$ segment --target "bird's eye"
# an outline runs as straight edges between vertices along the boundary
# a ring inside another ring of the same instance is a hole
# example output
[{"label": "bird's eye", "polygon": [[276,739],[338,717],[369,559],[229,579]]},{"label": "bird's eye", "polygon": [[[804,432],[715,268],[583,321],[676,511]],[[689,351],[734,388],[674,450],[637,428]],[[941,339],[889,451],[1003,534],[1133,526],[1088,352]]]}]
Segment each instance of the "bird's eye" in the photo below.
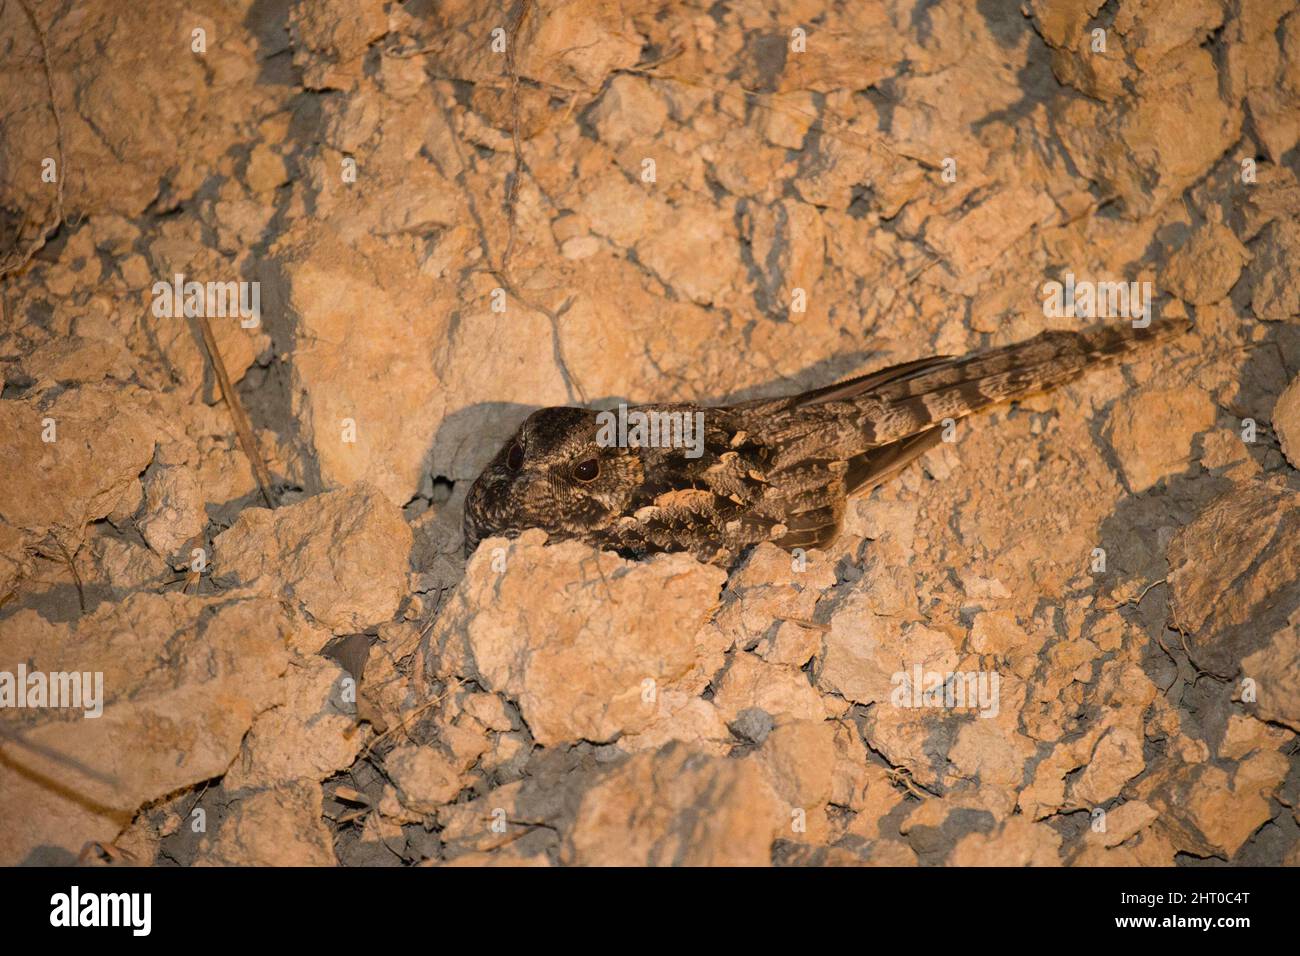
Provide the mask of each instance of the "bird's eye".
[{"label": "bird's eye", "polygon": [[513,471],[517,471],[522,467],[524,456],[524,451],[522,446],[517,442],[512,442],[508,452],[506,462],[508,467]]},{"label": "bird's eye", "polygon": [[581,462],[576,465],[573,470],[573,474],[576,479],[580,481],[587,482],[593,481],[599,474],[599,463],[597,459],[593,458]]}]

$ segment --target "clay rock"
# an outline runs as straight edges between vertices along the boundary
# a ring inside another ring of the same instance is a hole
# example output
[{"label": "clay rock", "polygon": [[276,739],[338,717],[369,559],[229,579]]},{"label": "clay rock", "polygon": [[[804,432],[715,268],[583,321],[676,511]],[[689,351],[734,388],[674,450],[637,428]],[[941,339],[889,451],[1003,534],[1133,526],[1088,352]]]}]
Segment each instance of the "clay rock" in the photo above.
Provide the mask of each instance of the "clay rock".
[{"label": "clay rock", "polygon": [[1190,464],[1193,437],[1214,425],[1216,410],[1210,395],[1194,387],[1149,389],[1124,396],[1114,405],[1104,434],[1114,449],[1129,488],[1136,494],[1147,490],[1164,478],[1181,472]]},{"label": "clay rock", "polygon": [[[517,52],[516,68],[520,75],[547,85],[570,89],[597,90],[609,72],[637,64],[644,41],[634,28],[630,17],[619,0],[564,0],[556,4],[533,8],[519,25],[519,36],[512,38]],[[513,6],[498,0],[469,8],[452,8],[444,15],[433,14],[436,26],[430,33],[439,38],[440,49],[434,58],[443,72],[470,81],[498,81],[502,73],[503,53],[493,49],[493,29],[509,30],[513,21]]]},{"label": "clay rock", "polygon": [[0,486],[0,522],[41,538],[52,528],[64,535],[79,535],[85,525],[110,514],[124,494],[152,460],[159,432],[138,390],[103,386],[87,386],[32,400],[0,400],[0,472],[6,477]]},{"label": "clay rock", "polygon": [[792,200],[786,200],[772,206],[754,204],[746,209],[745,228],[755,265],[762,277],[769,307],[775,312],[784,312],[790,308],[794,289],[801,288],[808,294],[821,278],[825,257],[825,226],[815,206]]},{"label": "clay rock", "polygon": [[662,132],[668,117],[667,105],[647,79],[626,74],[619,74],[612,78],[605,91],[590,112],[590,120],[604,141],[617,149],[630,144],[647,142]]},{"label": "clay rock", "polygon": [[[1119,198],[1126,216],[1136,219],[1153,213],[1202,176],[1239,137],[1243,115],[1220,99],[1219,76],[1210,52],[1190,45],[1169,53],[1157,68],[1138,75],[1132,85],[1133,95],[1118,100],[1118,119],[1115,105],[1081,99],[1069,101],[1060,111],[1061,131],[1068,150],[1082,173]],[[1128,144],[1142,142],[1143,148],[1134,150]]]},{"label": "clay rock", "polygon": [[404,806],[417,813],[430,813],[455,799],[462,787],[457,769],[449,759],[428,746],[403,745],[395,749],[385,758],[384,769],[397,788],[399,797]]},{"label": "clay rock", "polygon": [[77,335],[66,339],[53,339],[36,348],[22,359],[19,366],[22,376],[36,382],[67,383],[89,383],[111,378],[123,381],[130,378],[132,357],[119,343]]},{"label": "clay rock", "polygon": [[753,758],[733,759],[703,755],[682,744],[672,743],[656,752],[636,755],[584,794],[564,852],[565,863],[599,866],[665,866],[770,866],[772,841],[791,832],[792,809],[772,791],[762,766]]},{"label": "clay rock", "polygon": [[1215,855],[1230,859],[1254,832],[1274,814],[1268,797],[1287,775],[1290,763],[1285,755],[1276,751],[1262,751],[1229,770],[1207,763],[1178,766],[1143,781],[1143,797],[1159,814],[1158,826],[1169,834],[1179,849],[1202,856]]},{"label": "clay rock", "polygon": [[916,622],[904,622],[874,613],[868,606],[871,597],[860,592],[832,616],[830,632],[824,637],[823,652],[815,667],[814,674],[818,686],[858,703],[890,705],[891,694],[904,678],[910,681],[917,664],[926,672],[951,672],[956,666],[958,657],[951,640],[944,634]]},{"label": "clay rock", "polygon": [[252,793],[234,803],[215,834],[204,838],[194,865],[223,866],[337,866],[332,837],[322,818],[323,799],[320,785],[313,782],[296,782]]},{"label": "clay rock", "polygon": [[257,716],[243,742],[241,758],[222,781],[226,789],[262,789],[298,780],[318,781],[352,764],[366,739],[358,730],[354,689],[346,672],[331,660],[314,654],[290,669],[278,687],[275,705]]},{"label": "clay rock", "polygon": [[214,575],[232,585],[247,586],[266,594],[293,598],[314,618],[337,634],[360,632],[392,619],[406,593],[412,533],[399,508],[368,483],[360,483],[350,488],[331,492],[274,511],[248,507],[231,527],[214,539]]},{"label": "clay rock", "polygon": [[1272,426],[1279,438],[1282,450],[1288,461],[1296,468],[1300,468],[1300,376],[1296,376],[1279,397],[1272,412]]},{"label": "clay rock", "polygon": [[303,86],[308,89],[337,88],[346,89],[361,75],[363,58],[369,44],[387,33],[388,23],[381,0],[367,0],[363,2],[343,2],[339,0],[296,2],[289,10],[289,27],[294,47],[294,63],[302,72]]},{"label": "clay rock", "polygon": [[545,746],[578,739],[604,741],[645,728],[657,714],[659,696],[670,688],[701,692],[721,662],[721,648],[700,628],[717,601],[725,573],[682,554],[662,555],[645,562],[629,562],[572,541],[544,547],[545,533],[530,530],[511,542],[497,537],[482,542],[467,566],[465,578],[440,616],[431,636],[431,673],[477,677],[485,688],[513,698],[537,741]]},{"label": "clay rock", "polygon": [[[355,249],[344,245],[328,230],[283,255],[284,295],[295,316],[293,357],[294,411],[318,461],[321,478],[327,488],[344,487],[359,481],[372,482],[399,508],[419,492],[428,455],[450,394],[460,394],[455,384],[442,381],[433,364],[433,348],[412,347],[413,341],[441,341],[448,335],[445,321],[432,282],[418,274],[417,265],[407,257],[388,254],[374,241]],[[380,263],[390,282],[376,283]]]},{"label": "clay rock", "polygon": [[836,724],[823,721],[792,721],[775,728],[764,740],[761,749],[754,754],[766,767],[772,788],[790,809],[793,827],[786,837],[800,841],[822,843],[828,839],[826,807],[832,796],[836,756]]},{"label": "clay rock", "polygon": [[1251,306],[1256,317],[1265,321],[1290,320],[1300,315],[1300,222],[1288,219],[1279,219],[1268,226],[1261,234],[1250,270],[1253,286]]},{"label": "clay rock", "polygon": [[753,653],[737,651],[730,655],[725,671],[714,678],[714,695],[712,703],[728,723],[734,726],[746,710],[757,709],[774,716],[802,720],[821,720],[830,715],[831,708],[808,679],[808,675],[798,667],[768,662]]},{"label": "clay rock", "polygon": [[647,231],[635,247],[637,256],[666,285],[701,305],[721,303],[741,271],[734,225],[729,212],[709,204],[693,203],[670,208],[666,219],[655,228]]},{"label": "clay rock", "polygon": [[742,565],[732,572],[722,597],[722,606],[714,617],[716,625],[741,648],[755,647],[756,653],[770,662],[802,667],[820,648],[820,627],[811,620],[822,590],[835,582],[834,565],[820,553],[800,554],[788,552],[766,541],[753,549]]},{"label": "clay rock", "polygon": [[140,531],[149,547],[161,557],[170,561],[178,557],[184,545],[201,534],[207,523],[203,497],[193,470],[183,467],[154,467],[148,471],[143,482],[146,504],[145,513],[139,522]]},{"label": "clay rock", "polygon": [[[48,623],[31,611],[21,611],[0,622],[0,670],[14,674],[20,662],[31,672],[98,672],[101,716],[82,716],[87,708],[44,712],[20,734],[31,746],[0,739],[0,864],[60,861],[50,853],[76,854],[88,840],[111,841],[142,805],[225,773],[257,713],[271,705],[288,661],[287,644],[297,627],[277,601],[258,598],[229,601],[138,592],[119,604],[104,604],[74,625]],[[175,663],[170,668],[157,666],[162,659]]]},{"label": "clay rock", "polygon": [[[255,118],[270,113],[287,92],[277,84],[259,83],[257,43],[245,27],[247,11],[217,6],[201,13],[171,0],[147,10],[88,5],[74,24],[37,10],[37,19],[45,31],[56,79],[54,92],[61,116],[64,163],[57,173],[65,183],[65,210],[71,220],[112,212],[140,216],[155,199],[173,205],[188,199],[217,169],[218,159],[230,143],[248,136]],[[0,167],[41,171],[43,158],[59,156],[43,73],[39,68],[12,71],[0,107],[7,124],[0,142]],[[8,178],[8,202],[26,213],[37,224],[51,220],[54,190],[40,176]],[[20,8],[4,10],[1,32],[16,39],[15,55],[24,63],[40,63],[40,46]],[[185,56],[166,63],[137,38],[151,30],[160,30],[184,43]],[[202,28],[207,45],[202,56],[190,53],[192,30]],[[139,120],[143,115],[176,118],[150,127]]]},{"label": "clay rock", "polygon": [[1300,608],[1295,608],[1285,625],[1274,631],[1271,640],[1261,649],[1243,659],[1241,669],[1242,676],[1251,680],[1249,695],[1244,688],[1235,695],[1253,707],[1252,712],[1261,720],[1282,724],[1300,732],[1300,670],[1296,663],[1300,658]]},{"label": "clay rock", "polygon": [[1183,301],[1197,305],[1213,303],[1225,298],[1238,279],[1250,255],[1231,230],[1219,223],[1210,222],[1196,231],[1187,242],[1170,257],[1161,277],[1162,286]]},{"label": "clay rock", "polygon": [[1300,92],[1300,22],[1293,14],[1293,6],[1285,2],[1258,3],[1244,9],[1230,19],[1224,32],[1226,43],[1225,72],[1232,94],[1245,97],[1255,134],[1266,155],[1276,164],[1300,141],[1300,117],[1295,108],[1296,97]]},{"label": "clay rock", "polygon": [[1300,607],[1300,494],[1283,486],[1254,482],[1241,484],[1211,502],[1196,519],[1173,536],[1168,549],[1171,621],[1186,637],[1190,656],[1199,666],[1225,679],[1237,675],[1243,658],[1266,647],[1271,637],[1287,627]]},{"label": "clay rock", "polygon": [[1010,818],[991,834],[972,833],[959,840],[946,862],[953,866],[1060,866],[1061,837],[1049,825],[1033,822],[1021,815]]}]

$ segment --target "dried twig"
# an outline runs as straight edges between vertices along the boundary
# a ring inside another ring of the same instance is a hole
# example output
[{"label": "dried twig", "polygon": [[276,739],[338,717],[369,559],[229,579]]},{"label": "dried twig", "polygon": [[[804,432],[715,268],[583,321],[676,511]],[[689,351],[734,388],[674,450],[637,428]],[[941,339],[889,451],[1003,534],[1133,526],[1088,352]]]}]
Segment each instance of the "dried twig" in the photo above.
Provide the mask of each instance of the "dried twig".
[{"label": "dried twig", "polygon": [[201,314],[197,316],[205,346],[224,399],[229,409],[239,441],[252,466],[263,497],[268,507],[274,509],[277,504],[271,485],[271,477],[258,448],[247,415],[237,394],[232,386],[208,318]]},{"label": "dried twig", "polygon": [[43,72],[52,113],[55,121],[57,140],[58,166],[56,170],[56,202],[54,219],[45,225],[25,251],[13,250],[0,265],[0,279],[25,267],[38,250],[44,246],[49,237],[64,222],[64,183],[67,171],[65,161],[64,134],[61,116],[56,101],[46,33],[39,24],[28,0],[17,0],[37,37],[41,51]]},{"label": "dried twig", "polygon": [[511,115],[511,134],[514,159],[514,166],[506,196],[508,223],[508,234],[507,243],[502,259],[502,274],[508,275],[509,264],[516,238],[516,217],[518,190],[523,171],[523,163],[520,134],[519,74],[516,65],[516,46],[518,33],[531,7],[531,0],[521,0],[519,12],[511,26],[506,51],[506,70],[510,81],[509,91]]},{"label": "dried twig", "polygon": [[83,614],[86,610],[86,604],[82,581],[75,565],[75,555],[70,553],[62,541],[56,536],[51,533],[56,545],[59,549],[73,579],[78,595],[80,609]]}]

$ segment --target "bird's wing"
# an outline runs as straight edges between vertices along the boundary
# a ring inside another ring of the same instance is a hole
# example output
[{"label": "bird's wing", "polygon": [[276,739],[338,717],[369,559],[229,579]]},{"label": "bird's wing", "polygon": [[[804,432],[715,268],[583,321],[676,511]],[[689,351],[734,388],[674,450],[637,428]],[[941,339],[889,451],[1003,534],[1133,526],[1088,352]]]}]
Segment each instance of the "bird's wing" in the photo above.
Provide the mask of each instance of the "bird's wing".
[{"label": "bird's wing", "polygon": [[865,493],[893,478],[919,457],[938,444],[942,437],[941,425],[850,458],[845,479],[845,490],[848,495]]}]

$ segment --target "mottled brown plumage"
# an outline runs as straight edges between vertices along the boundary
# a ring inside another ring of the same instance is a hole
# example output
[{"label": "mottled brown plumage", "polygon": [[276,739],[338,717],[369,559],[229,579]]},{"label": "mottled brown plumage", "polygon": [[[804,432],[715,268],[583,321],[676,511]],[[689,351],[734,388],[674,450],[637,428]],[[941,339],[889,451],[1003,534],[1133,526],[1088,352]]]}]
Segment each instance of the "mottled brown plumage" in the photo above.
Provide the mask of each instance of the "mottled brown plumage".
[{"label": "mottled brown plumage", "polygon": [[573,407],[546,407],[532,414],[477,478],[466,500],[465,531],[467,553],[485,537],[541,527],[554,540],[576,539],[634,556],[684,550],[704,561],[730,567],[749,546],[768,540],[788,549],[822,547],[838,535],[847,496],[865,492],[891,477],[940,440],[945,419],[956,420],[994,404],[1019,398],[1069,382],[1089,367],[1185,329],[1187,323],[1167,321],[1144,330],[1117,324],[1080,333],[1050,332],[1018,344],[961,357],[936,357],[910,362],[799,395],[714,407],[688,404],[638,406],[634,411],[703,415],[703,442],[700,457],[690,457],[684,447],[617,447],[606,443],[595,411]]}]

